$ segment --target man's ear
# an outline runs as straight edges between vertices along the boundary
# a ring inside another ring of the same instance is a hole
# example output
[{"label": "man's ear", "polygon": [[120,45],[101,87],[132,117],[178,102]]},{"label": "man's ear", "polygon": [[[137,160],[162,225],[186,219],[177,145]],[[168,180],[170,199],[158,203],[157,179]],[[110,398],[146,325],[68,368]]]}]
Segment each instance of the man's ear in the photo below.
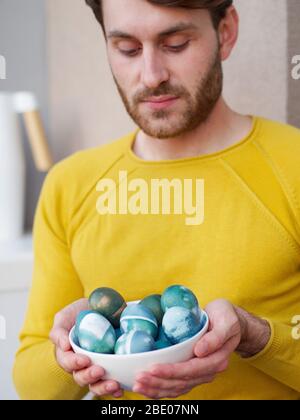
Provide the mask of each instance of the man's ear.
[{"label": "man's ear", "polygon": [[222,61],[225,61],[230,55],[237,41],[239,32],[239,16],[235,7],[231,5],[227,10],[226,15],[221,21],[219,25],[218,32],[219,39],[220,45],[220,57]]}]

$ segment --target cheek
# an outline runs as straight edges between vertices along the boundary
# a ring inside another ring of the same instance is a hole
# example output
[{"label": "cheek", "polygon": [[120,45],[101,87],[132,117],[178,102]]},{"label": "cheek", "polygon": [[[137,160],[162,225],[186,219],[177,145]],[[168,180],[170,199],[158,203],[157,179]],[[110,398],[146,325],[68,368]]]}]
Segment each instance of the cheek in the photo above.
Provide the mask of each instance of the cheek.
[{"label": "cheek", "polygon": [[117,59],[112,59],[110,62],[111,70],[113,74],[119,85],[125,92],[130,94],[130,91],[136,89],[137,77],[137,70],[135,65],[127,60],[124,60],[122,57]]}]

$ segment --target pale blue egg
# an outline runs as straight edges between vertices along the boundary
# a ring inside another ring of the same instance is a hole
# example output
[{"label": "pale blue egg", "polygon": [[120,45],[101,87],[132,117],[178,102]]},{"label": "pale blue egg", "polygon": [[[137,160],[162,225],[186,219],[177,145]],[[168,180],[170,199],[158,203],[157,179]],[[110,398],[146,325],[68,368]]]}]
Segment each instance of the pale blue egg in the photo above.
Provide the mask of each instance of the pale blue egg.
[{"label": "pale blue egg", "polygon": [[123,334],[117,341],[115,347],[115,353],[119,355],[147,352],[151,351],[155,349],[155,345],[153,337],[149,334],[143,331],[137,330],[132,330],[127,333]]},{"label": "pale blue egg", "polygon": [[162,324],[164,332],[166,336],[171,343],[176,344],[184,341],[192,337],[201,330],[201,323],[198,316],[194,314],[191,310],[183,307],[178,307],[174,306],[167,310],[163,318]]},{"label": "pale blue egg", "polygon": [[122,333],[126,333],[132,330],[138,330],[146,332],[151,335],[155,339],[157,336],[158,331],[158,327],[156,318],[152,312],[152,311],[140,304],[132,304],[127,306],[127,307],[123,312],[120,319],[121,329]]},{"label": "pale blue egg", "polygon": [[75,329],[77,333],[77,337],[80,347],[88,351],[99,353],[113,353],[116,340],[116,335],[113,327],[107,319],[96,311],[84,311],[85,313],[78,315],[78,321]]},{"label": "pale blue egg", "polygon": [[77,346],[78,344],[79,346],[78,335],[78,328],[82,319],[88,314],[94,312],[91,310],[84,310],[80,312],[79,313],[76,318],[76,321],[73,336],[73,340]]},{"label": "pale blue egg", "polygon": [[198,315],[199,305],[197,298],[192,291],[184,286],[180,285],[174,285],[167,288],[163,293],[161,299],[161,305],[165,313],[169,308],[176,306],[184,307],[192,311],[196,315]]}]

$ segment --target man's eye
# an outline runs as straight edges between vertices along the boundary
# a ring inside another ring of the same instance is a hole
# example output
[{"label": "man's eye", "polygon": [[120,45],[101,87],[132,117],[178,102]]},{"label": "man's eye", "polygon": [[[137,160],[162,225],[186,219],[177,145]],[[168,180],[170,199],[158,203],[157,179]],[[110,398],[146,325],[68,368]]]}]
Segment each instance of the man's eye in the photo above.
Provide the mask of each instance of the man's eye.
[{"label": "man's eye", "polygon": [[[166,46],[167,49],[172,51],[173,52],[179,52],[186,48],[187,47],[190,41],[188,41],[183,44],[178,45],[174,46]],[[139,52],[140,48],[136,49],[126,50],[119,50],[123,55],[130,56],[130,57],[134,56]]]},{"label": "man's eye", "polygon": [[134,49],[130,50],[119,50],[122,54],[128,56],[132,56],[136,55],[139,50],[140,49]]},{"label": "man's eye", "polygon": [[185,42],[184,44],[173,46],[168,46],[166,47],[172,51],[178,52],[179,51],[183,50],[189,43],[189,41]]}]

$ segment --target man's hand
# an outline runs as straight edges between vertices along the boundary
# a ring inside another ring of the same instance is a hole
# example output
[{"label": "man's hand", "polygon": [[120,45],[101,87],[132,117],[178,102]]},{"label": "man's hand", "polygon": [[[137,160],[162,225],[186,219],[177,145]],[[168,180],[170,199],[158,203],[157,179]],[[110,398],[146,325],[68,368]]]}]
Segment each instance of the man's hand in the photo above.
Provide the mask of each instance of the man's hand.
[{"label": "man's hand", "polygon": [[81,299],[68,306],[58,313],[56,314],[53,327],[50,333],[50,338],[56,347],[56,358],[59,365],[67,372],[73,375],[75,381],[80,387],[88,386],[91,392],[98,396],[103,396],[111,393],[116,398],[121,397],[123,393],[119,385],[116,381],[108,380],[100,380],[105,374],[103,367],[92,365],[88,357],[74,353],[71,348],[69,341],[69,332],[75,323],[77,314],[83,310],[88,309],[88,299]]},{"label": "man's hand", "polygon": [[155,399],[166,398],[174,398],[187,393],[197,386],[203,384],[212,382],[217,374],[225,371],[228,367],[231,354],[236,351],[243,357],[250,357],[264,349],[270,338],[271,332],[269,324],[265,321],[255,317],[240,308],[235,307],[229,302],[225,300],[218,300],[209,304],[205,309],[209,317],[210,321],[209,331],[199,340],[194,349],[195,358],[183,363],[159,365],[155,365],[147,372],[143,372],[137,375],[135,384],[133,390],[146,396]]}]

